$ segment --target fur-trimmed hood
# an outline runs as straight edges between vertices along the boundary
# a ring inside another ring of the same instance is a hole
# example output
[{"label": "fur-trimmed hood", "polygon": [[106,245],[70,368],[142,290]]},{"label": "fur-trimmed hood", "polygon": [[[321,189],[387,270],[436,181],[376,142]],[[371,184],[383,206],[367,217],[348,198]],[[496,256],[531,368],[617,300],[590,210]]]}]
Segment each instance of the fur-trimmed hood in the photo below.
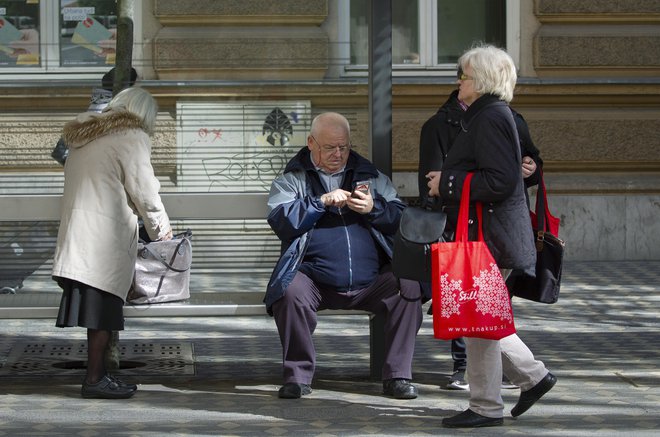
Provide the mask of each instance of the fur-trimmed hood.
[{"label": "fur-trimmed hood", "polygon": [[75,120],[67,123],[64,127],[62,137],[65,143],[68,147],[79,148],[100,137],[115,133],[118,131],[132,129],[139,129],[147,132],[142,120],[136,115],[130,112],[123,110],[109,110],[102,113],[90,112],[86,112],[77,116]]}]

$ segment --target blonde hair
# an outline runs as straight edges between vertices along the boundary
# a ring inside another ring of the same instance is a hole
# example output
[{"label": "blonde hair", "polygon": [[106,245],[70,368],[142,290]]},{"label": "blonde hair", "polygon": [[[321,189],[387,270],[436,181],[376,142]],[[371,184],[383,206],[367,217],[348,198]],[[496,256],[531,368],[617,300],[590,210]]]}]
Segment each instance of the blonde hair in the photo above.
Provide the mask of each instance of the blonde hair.
[{"label": "blonde hair", "polygon": [[136,115],[142,120],[144,128],[147,133],[152,134],[153,132],[158,110],[158,104],[150,93],[142,88],[138,87],[132,87],[123,90],[113,97],[104,111],[112,109],[117,110],[125,110]]},{"label": "blonde hair", "polygon": [[491,45],[484,44],[474,47],[466,52],[458,59],[458,67],[464,71],[469,65],[472,69],[472,74],[474,82],[474,91],[479,94],[494,94],[507,103],[512,100],[517,79],[516,67],[510,55],[503,50]]}]

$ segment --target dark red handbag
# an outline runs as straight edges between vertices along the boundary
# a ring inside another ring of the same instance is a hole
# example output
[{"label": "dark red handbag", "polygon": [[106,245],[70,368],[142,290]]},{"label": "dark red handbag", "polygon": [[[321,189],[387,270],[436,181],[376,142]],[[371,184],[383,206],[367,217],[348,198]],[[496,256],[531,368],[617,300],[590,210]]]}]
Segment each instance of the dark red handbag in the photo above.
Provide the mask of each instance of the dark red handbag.
[{"label": "dark red handbag", "polygon": [[536,204],[536,212],[530,211],[534,233],[537,256],[535,271],[535,276],[530,276],[524,273],[519,273],[508,278],[507,283],[511,295],[541,303],[552,304],[558,301],[560,290],[565,242],[558,238],[560,219],[551,215],[548,207],[546,190],[542,172],[541,172]]},{"label": "dark red handbag", "polygon": [[513,313],[506,284],[493,257],[484,241],[482,227],[482,203],[476,204],[479,227],[477,241],[468,241],[468,226],[470,181],[473,174],[469,173],[464,183],[457,224],[456,241],[432,244],[432,277],[433,325],[435,338],[447,340],[462,337],[474,337],[497,340],[515,333]]},{"label": "dark red handbag", "polygon": [[530,215],[533,229],[548,232],[558,238],[558,233],[560,225],[560,218],[553,216],[549,210],[546,189],[543,176],[542,169],[539,168],[540,175],[537,194],[536,197],[536,206],[535,211],[530,211]]}]

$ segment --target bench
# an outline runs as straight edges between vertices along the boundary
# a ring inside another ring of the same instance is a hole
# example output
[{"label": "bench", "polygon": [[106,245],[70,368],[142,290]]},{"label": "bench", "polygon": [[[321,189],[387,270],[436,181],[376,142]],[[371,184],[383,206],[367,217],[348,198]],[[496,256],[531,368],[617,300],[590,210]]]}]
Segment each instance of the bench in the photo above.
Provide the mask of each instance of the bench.
[{"label": "bench", "polygon": [[[217,317],[240,316],[267,316],[263,298],[269,272],[262,271],[243,279],[237,279],[241,274],[229,271],[218,273],[205,268],[197,269],[193,268],[191,279],[191,297],[188,301],[148,305],[125,305],[124,317]],[[250,193],[233,194],[199,194],[195,193],[177,194],[162,193],[162,198],[171,220],[231,220],[264,219],[267,214],[267,195]],[[17,293],[0,295],[0,319],[7,318],[56,318],[60,296],[46,269],[40,276],[26,282]],[[29,222],[34,221],[55,222],[59,220],[59,195],[0,195],[0,222]],[[324,310],[318,314],[323,316],[346,315],[367,316],[369,320],[370,336],[370,377],[379,381],[384,358],[383,333],[384,322],[382,318],[366,312],[354,311]],[[193,253],[197,246],[193,234]]]}]

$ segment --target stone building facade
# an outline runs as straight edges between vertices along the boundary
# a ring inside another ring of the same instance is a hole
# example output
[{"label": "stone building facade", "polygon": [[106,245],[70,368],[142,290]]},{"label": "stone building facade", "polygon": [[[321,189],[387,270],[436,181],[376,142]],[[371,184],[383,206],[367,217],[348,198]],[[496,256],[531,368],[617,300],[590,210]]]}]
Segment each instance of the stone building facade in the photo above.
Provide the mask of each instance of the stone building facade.
[{"label": "stone building facade", "polygon": [[[562,218],[561,236],[567,241],[567,258],[585,260],[660,259],[660,138],[660,2],[649,0],[616,1],[612,0],[522,0],[516,3],[519,34],[517,53],[519,80],[512,106],[524,115],[543,159],[552,212]],[[139,9],[139,63],[133,63],[140,73],[142,85],[154,94],[161,108],[158,133],[154,140],[154,164],[160,176],[176,182],[178,147],[182,135],[177,129],[183,102],[235,103],[248,102],[306,102],[312,115],[329,109],[347,114],[353,126],[352,141],[360,152],[368,155],[368,84],[364,75],[344,76],[337,60],[338,19],[334,0],[242,0],[214,1],[146,0],[135,3]],[[64,122],[87,105],[91,80],[11,81],[0,85],[1,173],[56,173],[62,170],[48,157]],[[412,75],[393,78],[393,179],[404,197],[417,196],[416,177],[419,133],[422,123],[432,115],[455,86],[452,76]]]}]

